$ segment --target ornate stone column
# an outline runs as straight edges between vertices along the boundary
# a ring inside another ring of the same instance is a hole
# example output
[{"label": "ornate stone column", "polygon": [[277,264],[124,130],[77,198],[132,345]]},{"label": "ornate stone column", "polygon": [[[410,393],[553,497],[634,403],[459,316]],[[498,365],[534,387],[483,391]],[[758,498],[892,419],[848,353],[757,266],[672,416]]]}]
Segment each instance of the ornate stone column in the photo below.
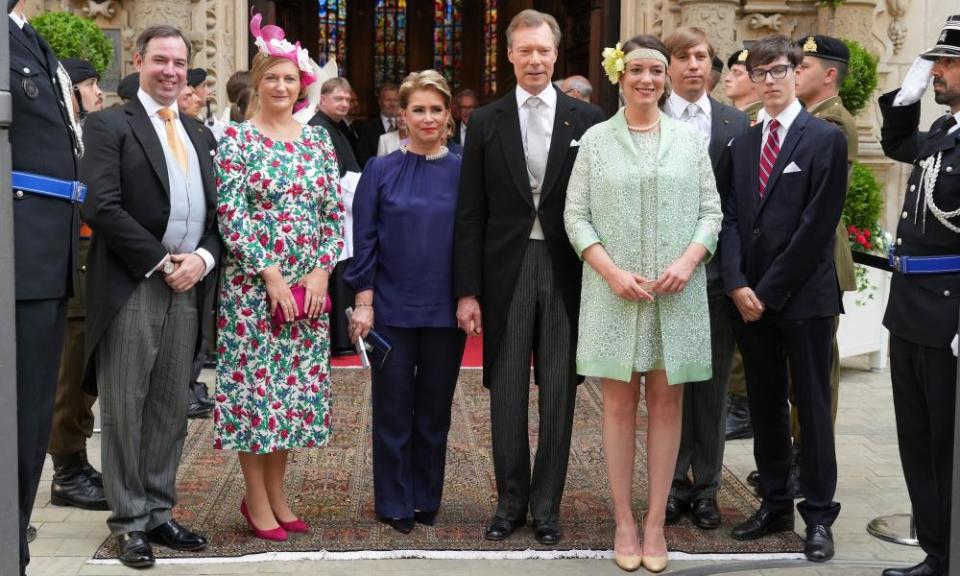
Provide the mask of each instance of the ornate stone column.
[{"label": "ornate stone column", "polygon": [[740,0],[679,0],[680,12],[680,25],[697,26],[707,31],[716,52],[723,58],[740,48],[741,40],[738,34],[737,24],[738,20],[737,13],[740,7]]},{"label": "ornate stone column", "polygon": [[[843,4],[834,9],[827,7],[819,7],[818,29],[825,34],[856,41],[873,54],[883,56],[885,47],[876,39],[880,36],[874,30],[877,20],[875,14],[878,10],[878,0],[846,0]],[[887,206],[899,205],[897,178],[893,177],[894,162],[884,155],[878,139],[879,128],[875,97],[874,95],[857,117],[857,124],[859,135],[859,161],[868,167],[887,188],[885,196]]]},{"label": "ornate stone column", "polygon": [[658,36],[663,35],[665,12],[669,12],[669,0],[627,0],[621,1],[620,30],[620,40],[622,41],[639,34],[652,34]]}]

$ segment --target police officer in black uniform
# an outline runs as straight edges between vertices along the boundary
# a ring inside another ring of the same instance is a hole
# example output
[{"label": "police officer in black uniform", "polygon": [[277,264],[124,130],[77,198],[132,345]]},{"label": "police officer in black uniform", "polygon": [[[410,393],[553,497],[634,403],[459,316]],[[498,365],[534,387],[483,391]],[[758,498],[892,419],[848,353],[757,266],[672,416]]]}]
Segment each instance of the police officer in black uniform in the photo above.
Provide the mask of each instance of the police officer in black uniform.
[{"label": "police officer in black uniform", "polygon": [[[960,308],[960,218],[949,213],[960,208],[960,132],[956,123],[960,114],[960,14],[949,18],[935,47],[922,53],[905,77],[902,89],[881,96],[879,105],[883,116],[882,145],[886,156],[913,164],[891,255],[894,272],[884,324],[891,332],[890,348],[891,376],[901,461],[912,506],[918,541],[927,555],[922,563],[906,569],[886,569],[883,576],[930,576],[948,573],[953,453],[955,392],[957,372],[956,341]],[[921,108],[919,101],[932,76],[935,101],[950,108],[950,113],[937,119],[926,133],[919,131]]]},{"label": "police officer in black uniform", "polygon": [[80,223],[77,205],[82,192],[77,182],[77,159],[82,153],[82,139],[72,109],[70,79],[49,46],[26,20],[24,14],[26,0],[8,0],[10,61],[10,87],[13,115],[9,136],[12,153],[13,224],[16,292],[16,338],[20,567],[22,575],[29,560],[26,533],[42,470],[49,436],[66,320],[67,300],[73,291],[72,274]]}]

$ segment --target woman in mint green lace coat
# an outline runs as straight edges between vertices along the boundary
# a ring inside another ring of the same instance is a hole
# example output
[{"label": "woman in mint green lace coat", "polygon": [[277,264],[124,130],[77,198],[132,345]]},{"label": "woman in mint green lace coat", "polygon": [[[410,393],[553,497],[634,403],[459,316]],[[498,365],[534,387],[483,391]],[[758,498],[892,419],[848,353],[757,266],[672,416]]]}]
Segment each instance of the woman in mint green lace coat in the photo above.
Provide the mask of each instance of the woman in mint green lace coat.
[{"label": "woman in mint green lace coat", "polygon": [[[604,445],[617,523],[614,555],[623,568],[641,556],[647,569],[665,567],[666,545],[663,535],[665,507],[678,450],[681,428],[682,384],[711,378],[711,345],[704,262],[715,249],[722,217],[719,198],[706,146],[696,129],[660,113],[658,104],[665,96],[667,56],[658,39],[640,36],[623,47],[625,69],[619,81],[627,105],[608,120],[585,132],[567,191],[565,226],[573,247],[584,261],[577,356],[578,373],[603,379],[604,413]],[[630,491],[634,466],[635,422],[643,376],[648,410],[649,508],[644,527],[644,543],[640,547],[632,512]]]}]

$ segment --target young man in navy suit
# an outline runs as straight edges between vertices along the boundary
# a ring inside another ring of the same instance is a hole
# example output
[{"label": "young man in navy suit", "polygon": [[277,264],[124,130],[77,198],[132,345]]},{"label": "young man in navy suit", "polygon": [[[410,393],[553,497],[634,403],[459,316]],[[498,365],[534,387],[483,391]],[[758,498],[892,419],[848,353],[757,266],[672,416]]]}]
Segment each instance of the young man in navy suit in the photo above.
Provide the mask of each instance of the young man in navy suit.
[{"label": "young man in navy suit", "polygon": [[795,397],[804,438],[801,450],[800,484],[806,498],[796,506],[807,525],[805,555],[811,561],[828,561],[834,554],[831,527],[841,508],[833,499],[838,478],[830,408],[830,378],[834,318],[842,309],[833,256],[834,234],[844,203],[847,181],[847,144],[840,129],[807,113],[795,96],[795,68],[803,58],[800,48],[782,35],[759,40],[749,51],[746,65],[752,81],[761,85],[765,119],[732,143],[733,168],[722,231],[722,275],[725,288],[735,306],[734,332],[744,360],[749,403],[755,434],[754,451],[758,466],[762,503],[758,512],[731,532],[734,538],[748,540],[794,528],[793,497],[790,480],[791,448],[788,395],[788,369],[794,383]]}]

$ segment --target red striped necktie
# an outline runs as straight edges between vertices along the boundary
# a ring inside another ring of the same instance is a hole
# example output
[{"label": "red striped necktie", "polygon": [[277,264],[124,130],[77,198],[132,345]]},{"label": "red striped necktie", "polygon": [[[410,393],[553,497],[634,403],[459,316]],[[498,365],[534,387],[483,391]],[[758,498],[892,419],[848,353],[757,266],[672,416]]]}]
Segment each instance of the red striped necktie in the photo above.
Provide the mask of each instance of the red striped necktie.
[{"label": "red striped necktie", "polygon": [[762,199],[765,192],[765,188],[772,172],[772,169],[776,161],[780,148],[779,136],[777,130],[781,126],[777,119],[770,120],[768,135],[767,139],[763,147],[759,164],[759,194]]}]

